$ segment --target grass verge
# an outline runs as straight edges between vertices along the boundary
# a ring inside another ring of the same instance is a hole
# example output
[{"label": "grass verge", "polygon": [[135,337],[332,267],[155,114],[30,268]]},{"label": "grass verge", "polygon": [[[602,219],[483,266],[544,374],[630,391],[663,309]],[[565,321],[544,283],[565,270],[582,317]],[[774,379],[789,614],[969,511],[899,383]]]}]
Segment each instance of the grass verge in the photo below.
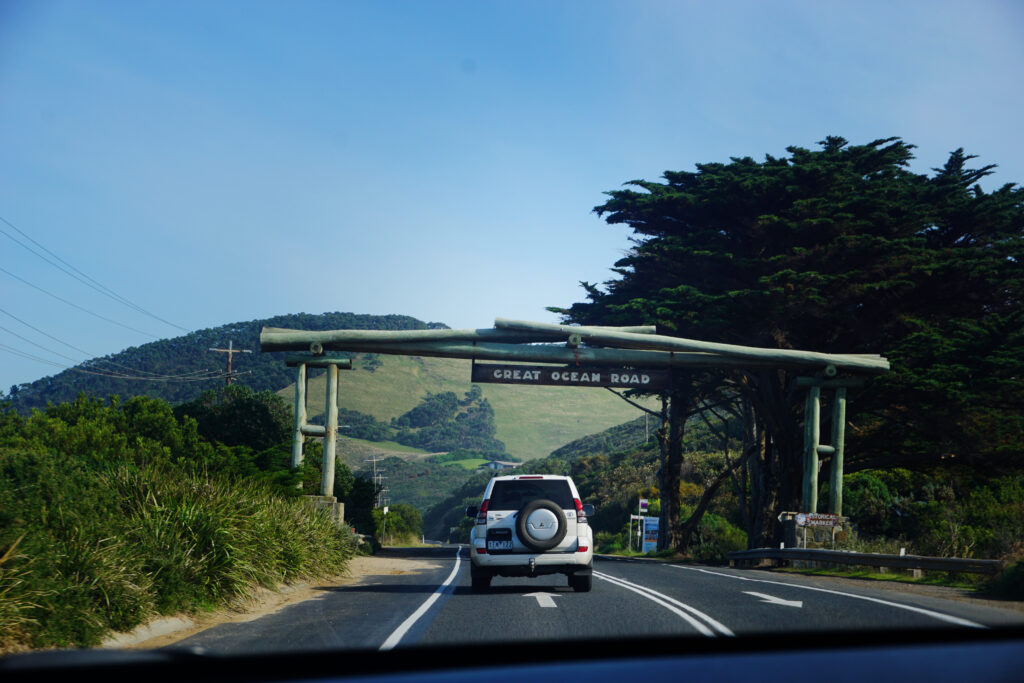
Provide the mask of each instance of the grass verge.
[{"label": "grass verge", "polygon": [[884,581],[923,585],[928,585],[949,587],[972,591],[980,591],[986,589],[989,579],[981,575],[959,573],[937,572],[923,572],[922,578],[915,578],[908,574],[898,572],[880,573],[867,570],[849,570],[830,568],[813,568],[777,567],[772,571],[801,574],[878,581]]},{"label": "grass verge", "polygon": [[257,587],[267,588],[342,572],[356,545],[351,533],[303,499],[281,499],[257,481],[189,473],[165,463],[144,466],[124,461],[100,465],[31,451],[0,451],[0,653],[50,647],[93,647],[112,632],[126,632],[160,615],[198,612],[242,601]]}]

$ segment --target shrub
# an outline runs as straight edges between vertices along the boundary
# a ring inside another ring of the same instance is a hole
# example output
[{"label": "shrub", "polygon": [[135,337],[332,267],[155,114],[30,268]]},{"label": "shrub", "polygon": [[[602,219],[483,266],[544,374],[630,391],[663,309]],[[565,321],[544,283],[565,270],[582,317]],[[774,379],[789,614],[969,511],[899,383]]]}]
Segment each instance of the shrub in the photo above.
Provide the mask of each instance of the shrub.
[{"label": "shrub", "polygon": [[1013,600],[1024,600],[1024,560],[1021,560],[1003,570],[1000,574],[993,578],[989,586],[992,593],[1000,597]]},{"label": "shrub", "polygon": [[721,516],[711,513],[705,513],[697,527],[696,540],[691,546],[689,554],[695,559],[706,562],[723,563],[727,561],[727,554],[732,551],[743,550],[747,549],[747,534]]},{"label": "shrub", "polygon": [[372,513],[375,521],[375,536],[383,544],[386,538],[393,543],[397,538],[400,543],[417,542],[422,536],[422,516],[419,510],[410,505],[398,503],[390,505],[386,519],[383,509],[374,509]]}]

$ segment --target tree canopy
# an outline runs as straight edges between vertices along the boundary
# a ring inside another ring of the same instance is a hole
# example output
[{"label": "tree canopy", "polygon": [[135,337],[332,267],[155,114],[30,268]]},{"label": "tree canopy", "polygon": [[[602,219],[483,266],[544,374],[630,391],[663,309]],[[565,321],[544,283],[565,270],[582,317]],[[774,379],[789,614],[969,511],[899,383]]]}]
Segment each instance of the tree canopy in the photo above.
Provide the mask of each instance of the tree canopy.
[{"label": "tree canopy", "polygon": [[[617,277],[600,286],[586,282],[587,300],[560,310],[568,322],[605,325],[655,324],[665,334],[745,345],[842,353],[880,353],[889,357],[894,370],[854,396],[852,433],[848,434],[848,462],[855,466],[931,466],[953,459],[995,471],[1019,466],[1024,424],[1024,345],[1024,276],[1024,191],[1011,183],[987,193],[978,184],[994,166],[968,167],[972,157],[959,148],[929,176],[909,170],[913,146],[893,137],[853,146],[840,137],[828,137],[814,150],[790,146],[787,157],[734,158],[728,163],[699,163],[694,172],[668,171],[661,182],[634,180],[594,210],[611,224],[632,228],[632,248],[612,269]],[[763,372],[718,373],[712,385],[727,383],[753,404],[767,440],[761,451],[763,479],[780,493],[765,508],[792,506],[799,494],[801,398],[788,374]]]},{"label": "tree canopy", "polygon": [[264,450],[290,439],[292,430],[291,409],[283,399],[271,391],[253,392],[249,387],[235,385],[219,390],[209,390],[193,401],[179,405],[173,410],[178,419],[188,416],[197,421],[199,434],[208,440],[222,443],[228,446],[245,445],[256,451]]}]

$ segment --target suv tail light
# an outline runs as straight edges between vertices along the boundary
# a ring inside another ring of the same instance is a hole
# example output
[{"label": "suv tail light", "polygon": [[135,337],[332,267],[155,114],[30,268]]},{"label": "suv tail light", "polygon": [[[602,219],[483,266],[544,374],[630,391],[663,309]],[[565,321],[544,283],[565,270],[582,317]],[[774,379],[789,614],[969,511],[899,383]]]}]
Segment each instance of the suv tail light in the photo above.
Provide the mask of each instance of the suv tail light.
[{"label": "suv tail light", "polygon": [[487,521],[487,511],[489,503],[489,499],[485,499],[481,504],[478,513],[476,521],[476,525],[486,525]]},{"label": "suv tail light", "polygon": [[588,523],[587,518],[583,510],[583,506],[580,500],[574,498],[574,502],[577,514],[577,523]]}]

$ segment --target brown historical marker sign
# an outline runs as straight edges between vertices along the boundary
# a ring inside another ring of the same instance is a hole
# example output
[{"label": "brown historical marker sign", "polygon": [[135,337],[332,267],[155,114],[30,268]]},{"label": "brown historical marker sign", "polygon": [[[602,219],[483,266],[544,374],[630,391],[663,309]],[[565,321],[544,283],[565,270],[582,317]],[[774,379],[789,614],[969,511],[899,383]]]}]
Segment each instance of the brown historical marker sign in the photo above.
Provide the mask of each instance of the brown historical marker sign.
[{"label": "brown historical marker sign", "polygon": [[816,527],[837,527],[841,525],[841,520],[839,514],[827,513],[798,513],[795,517],[796,524],[799,526]]},{"label": "brown historical marker sign", "polygon": [[534,365],[502,364],[483,364],[473,363],[471,382],[560,386],[580,386],[659,390],[668,387],[671,373],[666,370],[637,369],[618,367],[565,367]]}]

